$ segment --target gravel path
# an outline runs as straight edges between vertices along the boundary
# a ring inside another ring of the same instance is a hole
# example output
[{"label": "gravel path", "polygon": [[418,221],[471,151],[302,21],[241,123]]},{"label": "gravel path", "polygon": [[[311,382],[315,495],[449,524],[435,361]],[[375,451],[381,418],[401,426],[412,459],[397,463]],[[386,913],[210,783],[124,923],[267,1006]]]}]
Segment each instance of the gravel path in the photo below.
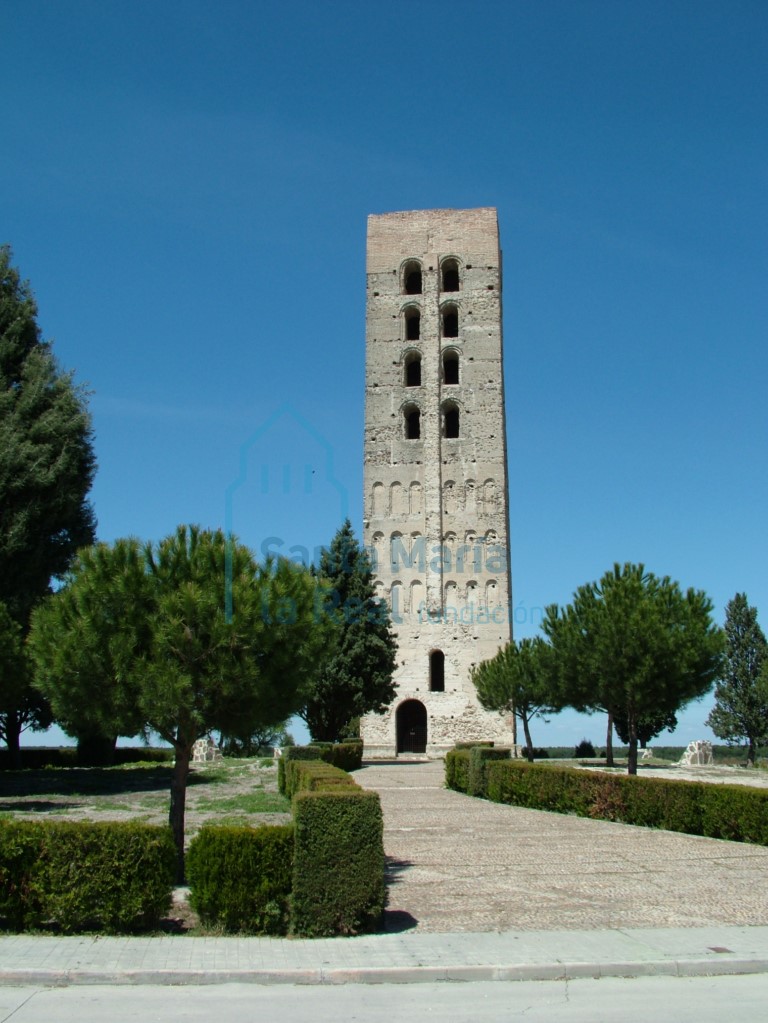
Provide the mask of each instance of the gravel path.
[{"label": "gravel path", "polygon": [[443,788],[443,762],[403,763],[364,766],[356,775],[357,782],[380,793],[385,821],[384,847],[389,859],[389,909],[392,926],[431,932],[525,930],[768,924],[768,848],[500,805],[462,795]]}]

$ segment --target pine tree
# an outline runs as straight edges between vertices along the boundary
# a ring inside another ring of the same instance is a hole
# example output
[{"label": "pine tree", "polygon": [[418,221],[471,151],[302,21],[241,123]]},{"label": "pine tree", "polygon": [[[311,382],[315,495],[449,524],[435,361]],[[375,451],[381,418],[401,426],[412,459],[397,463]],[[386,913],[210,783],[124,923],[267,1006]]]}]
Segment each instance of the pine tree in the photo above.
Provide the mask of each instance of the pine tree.
[{"label": "pine tree", "polygon": [[749,606],[745,593],[737,593],[727,606],[725,623],[726,651],[723,674],[715,689],[715,705],[706,722],[715,734],[729,743],[748,743],[748,762],[754,766],[757,746],[768,741],[768,645],[764,634],[757,620],[757,609]]},{"label": "pine tree", "polygon": [[372,712],[382,713],[393,700],[396,690],[392,677],[396,664],[396,641],[392,632],[388,606],[376,597],[370,560],[355,538],[351,524],[348,519],[337,532],[328,548],[323,550],[317,573],[325,589],[325,611],[334,625],[330,647],[312,679],[308,697],[300,714],[315,740],[336,741],[341,737],[350,719]]},{"label": "pine tree", "polygon": [[[58,367],[49,343],[42,341],[36,320],[37,310],[31,291],[11,263],[11,250],[6,246],[0,247],[0,599],[25,636],[32,610],[50,590],[52,580],[63,577],[78,548],[93,542],[95,526],[93,511],[87,499],[95,469],[91,424],[84,391]],[[29,673],[22,667],[23,675],[7,681],[0,692],[0,735],[7,742],[13,761],[18,762],[20,733],[25,727],[44,728],[51,722],[46,705],[31,687]]]},{"label": "pine tree", "polygon": [[554,604],[547,608],[542,628],[552,646],[562,703],[583,711],[603,710],[626,720],[628,739],[628,773],[637,774],[637,749],[640,722],[655,718],[667,718],[690,701],[706,695],[721,668],[723,634],[711,619],[712,604],[704,592],[691,589],[684,591],[668,577],[660,578],[645,571],[644,565],[618,564],[598,581],[578,588],[570,605],[563,609]]},{"label": "pine tree", "polygon": [[558,711],[557,696],[552,677],[553,666],[550,647],[539,637],[523,639],[517,643],[513,642],[500,649],[494,657],[479,664],[472,670],[471,677],[483,707],[504,714],[513,714],[522,722],[525,738],[525,751],[528,760],[532,762],[534,758],[530,727],[533,718]]},{"label": "pine tree", "polygon": [[[316,615],[318,583],[308,571],[284,559],[257,565],[248,549],[220,532],[182,526],[155,546],[124,539],[81,553],[63,589],[47,598],[34,614],[29,646],[36,665],[37,680],[51,700],[57,716],[72,730],[119,734],[150,730],[174,747],[169,820],[177,845],[179,883],[183,878],[186,791],[194,742],[212,731],[253,735],[259,728],[283,722],[301,706],[305,682],[325,647],[330,625]],[[225,588],[232,598],[231,615],[226,609]]]}]

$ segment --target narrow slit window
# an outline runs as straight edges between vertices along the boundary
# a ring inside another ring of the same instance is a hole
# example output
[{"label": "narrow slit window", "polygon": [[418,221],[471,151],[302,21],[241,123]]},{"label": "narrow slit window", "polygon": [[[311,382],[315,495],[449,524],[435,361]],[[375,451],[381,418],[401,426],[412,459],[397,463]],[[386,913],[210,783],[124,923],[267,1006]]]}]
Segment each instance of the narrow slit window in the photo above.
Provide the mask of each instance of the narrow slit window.
[{"label": "narrow slit window", "polygon": [[444,653],[440,650],[433,650],[430,655],[430,691],[435,692],[445,692],[445,675],[444,664],[445,660]]}]

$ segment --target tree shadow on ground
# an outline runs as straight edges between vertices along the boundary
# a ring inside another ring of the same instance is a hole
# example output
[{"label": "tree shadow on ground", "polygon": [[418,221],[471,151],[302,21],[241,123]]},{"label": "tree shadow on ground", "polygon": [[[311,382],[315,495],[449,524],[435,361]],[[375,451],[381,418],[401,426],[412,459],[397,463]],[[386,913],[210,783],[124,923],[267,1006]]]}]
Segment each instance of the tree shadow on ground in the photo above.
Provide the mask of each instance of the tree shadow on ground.
[{"label": "tree shadow on ground", "polygon": [[[113,795],[156,791],[165,793],[169,790],[173,768],[169,766],[154,766],[150,768],[139,767],[135,768],[118,767],[108,768],[72,768],[29,770],[14,772],[1,772],[3,795],[7,797],[20,797],[51,794],[80,796],[85,795]],[[222,779],[211,773],[191,773],[188,780],[188,786],[214,784]]]},{"label": "tree shadow on ground", "polygon": [[412,861],[404,860],[389,856],[385,856],[385,880],[387,885],[399,883],[400,876],[414,865]]},{"label": "tree shadow on ground", "polygon": [[81,802],[37,800],[19,800],[10,802],[0,802],[0,812],[15,813],[54,813],[73,810],[83,806]]},{"label": "tree shadow on ground", "polygon": [[382,929],[384,933],[401,933],[416,928],[418,924],[418,920],[406,911],[398,910],[385,910],[384,915],[384,921]]}]

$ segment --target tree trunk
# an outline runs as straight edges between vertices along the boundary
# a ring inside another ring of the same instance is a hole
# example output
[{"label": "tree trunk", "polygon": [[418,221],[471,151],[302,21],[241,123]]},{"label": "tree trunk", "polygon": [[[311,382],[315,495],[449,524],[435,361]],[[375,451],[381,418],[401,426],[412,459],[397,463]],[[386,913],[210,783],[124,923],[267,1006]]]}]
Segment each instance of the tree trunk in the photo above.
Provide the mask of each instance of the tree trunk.
[{"label": "tree trunk", "polygon": [[628,756],[628,775],[636,775],[638,759],[637,716],[633,711],[628,714],[629,741]]},{"label": "tree trunk", "polygon": [[529,718],[523,714],[522,719],[527,752],[527,758],[529,762],[533,763],[534,759],[532,742],[529,727]]},{"label": "tree trunk", "polygon": [[755,767],[756,753],[756,746],[755,739],[751,736],[747,738],[749,742],[748,751],[748,767]]},{"label": "tree trunk", "polygon": [[20,735],[22,730],[19,716],[17,711],[9,711],[5,716],[5,721],[4,726],[6,743],[9,757],[9,767],[14,770],[20,770],[22,766],[20,746]]},{"label": "tree trunk", "polygon": [[613,712],[609,708],[608,713],[608,719],[606,741],[606,766],[610,767],[614,767],[613,748]]},{"label": "tree trunk", "polygon": [[176,880],[179,885],[184,884],[184,844],[186,791],[191,755],[191,745],[175,746],[175,762],[172,776],[169,821],[177,851],[177,873]]}]

